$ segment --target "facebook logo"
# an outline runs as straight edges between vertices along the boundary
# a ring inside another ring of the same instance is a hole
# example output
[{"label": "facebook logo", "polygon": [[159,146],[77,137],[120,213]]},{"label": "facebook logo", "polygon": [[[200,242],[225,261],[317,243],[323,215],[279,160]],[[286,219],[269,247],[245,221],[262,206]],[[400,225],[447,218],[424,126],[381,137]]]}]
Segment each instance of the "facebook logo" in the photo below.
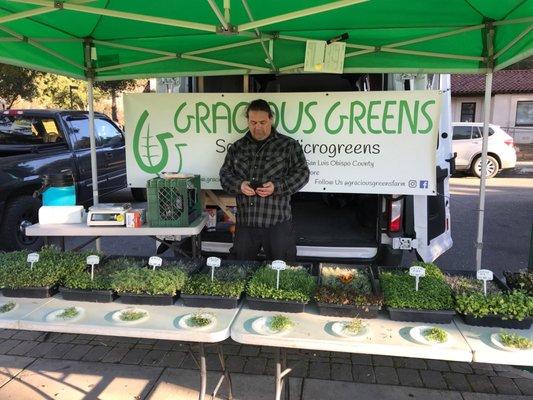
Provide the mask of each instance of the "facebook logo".
[{"label": "facebook logo", "polygon": [[425,189],[429,188],[428,187],[428,181],[426,180],[420,180],[420,188]]}]

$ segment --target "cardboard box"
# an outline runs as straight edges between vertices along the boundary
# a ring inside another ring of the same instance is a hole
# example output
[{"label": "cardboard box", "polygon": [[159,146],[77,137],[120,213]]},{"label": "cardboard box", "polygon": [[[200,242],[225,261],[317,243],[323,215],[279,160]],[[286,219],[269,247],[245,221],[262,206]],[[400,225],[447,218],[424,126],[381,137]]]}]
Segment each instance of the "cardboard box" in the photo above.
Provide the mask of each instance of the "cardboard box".
[{"label": "cardboard box", "polygon": [[146,219],[146,210],[144,209],[132,209],[127,212],[126,213],[126,227],[132,228],[136,228],[140,227],[145,223]]}]

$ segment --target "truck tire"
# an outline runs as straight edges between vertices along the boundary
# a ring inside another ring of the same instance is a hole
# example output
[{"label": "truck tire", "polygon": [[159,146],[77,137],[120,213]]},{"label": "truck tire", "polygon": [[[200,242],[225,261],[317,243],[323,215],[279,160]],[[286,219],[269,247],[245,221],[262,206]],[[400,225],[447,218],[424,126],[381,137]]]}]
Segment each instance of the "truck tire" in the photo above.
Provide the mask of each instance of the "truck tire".
[{"label": "truck tire", "polygon": [[138,202],[143,202],[147,201],[147,192],[146,188],[131,188],[131,191],[133,199]]},{"label": "truck tire", "polygon": [[38,211],[41,204],[39,200],[28,195],[13,198],[7,205],[4,211],[4,217],[0,229],[0,239],[1,247],[5,250],[26,250],[35,251],[41,248],[44,241],[42,237],[29,237],[24,234],[24,227],[38,222]]}]

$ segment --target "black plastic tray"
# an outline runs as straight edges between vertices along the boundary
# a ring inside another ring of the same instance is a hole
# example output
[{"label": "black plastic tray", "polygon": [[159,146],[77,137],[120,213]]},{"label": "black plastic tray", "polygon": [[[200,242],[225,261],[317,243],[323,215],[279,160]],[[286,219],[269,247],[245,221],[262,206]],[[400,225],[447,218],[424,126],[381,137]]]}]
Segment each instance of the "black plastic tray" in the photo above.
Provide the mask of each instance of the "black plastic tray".
[{"label": "black plastic tray", "polygon": [[177,298],[177,296],[165,295],[153,295],[143,294],[123,293],[119,294],[122,303],[126,304],[147,305],[173,305]]},{"label": "black plastic tray", "polygon": [[60,291],[63,299],[65,300],[89,302],[104,303],[112,302],[117,296],[113,292],[112,290],[97,290],[75,289],[63,287],[60,287]]},{"label": "black plastic tray", "polygon": [[180,298],[182,299],[184,306],[189,307],[211,308],[226,309],[231,309],[239,307],[240,298],[225,297],[219,296],[197,295],[191,295],[181,294]]},{"label": "black plastic tray", "polygon": [[[344,317],[357,317],[370,319],[372,318],[376,318],[381,307],[376,305],[362,306],[317,302],[316,302],[320,315]],[[376,284],[372,270],[369,265],[355,264],[331,263],[319,263],[319,287],[322,283],[322,268],[331,266],[335,266],[346,269],[365,270],[369,278],[371,286],[372,294],[376,296],[380,294],[379,288]]]},{"label": "black plastic tray", "polygon": [[2,291],[3,295],[7,297],[15,297],[19,298],[23,297],[30,298],[47,298],[52,296],[58,292],[58,288],[54,285],[55,286],[39,287],[30,287],[13,289],[7,288],[3,288]]},{"label": "black plastic tray", "polygon": [[299,313],[304,312],[307,303],[305,303],[294,301],[285,301],[270,299],[253,298],[246,296],[246,302],[249,308],[256,310],[273,311],[286,312]]},{"label": "black plastic tray", "polygon": [[505,328],[510,329],[528,329],[531,327],[533,320],[531,317],[525,319],[521,321],[515,320],[504,320],[498,316],[487,316],[479,318],[469,315],[460,314],[465,324],[474,326],[497,327]]},{"label": "black plastic tray", "polygon": [[427,310],[405,309],[387,307],[390,319],[396,321],[419,322],[448,324],[452,322],[453,318],[456,314],[454,310]]},{"label": "black plastic tray", "polygon": [[343,305],[324,303],[317,302],[318,311],[320,315],[342,317],[347,317],[354,318],[356,317],[368,319],[377,318],[380,307],[375,305],[364,307],[353,305]]}]

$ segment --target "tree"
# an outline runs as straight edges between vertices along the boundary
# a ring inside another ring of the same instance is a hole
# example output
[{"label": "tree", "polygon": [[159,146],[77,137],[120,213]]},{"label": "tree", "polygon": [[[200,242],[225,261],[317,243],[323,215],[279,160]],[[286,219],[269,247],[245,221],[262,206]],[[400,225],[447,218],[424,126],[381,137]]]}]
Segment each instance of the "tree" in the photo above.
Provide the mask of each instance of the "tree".
[{"label": "tree", "polygon": [[38,93],[38,89],[35,80],[37,76],[42,75],[39,72],[19,67],[4,64],[0,64],[0,97],[6,101],[7,108],[11,108],[16,100],[20,97],[25,100],[31,101]]},{"label": "tree", "polygon": [[82,110],[86,108],[87,101],[86,88],[86,83],[80,80],[77,80],[63,76],[52,74],[44,74],[37,78],[38,94],[37,101],[41,107],[51,108],[72,109],[77,109]]},{"label": "tree", "polygon": [[135,89],[136,85],[136,80],[118,80],[116,81],[105,81],[95,82],[95,87],[99,88],[102,92],[106,93],[111,96],[112,103],[111,110],[111,117],[114,121],[118,121],[117,108],[116,99],[119,93],[123,92],[127,90],[131,90]]}]

